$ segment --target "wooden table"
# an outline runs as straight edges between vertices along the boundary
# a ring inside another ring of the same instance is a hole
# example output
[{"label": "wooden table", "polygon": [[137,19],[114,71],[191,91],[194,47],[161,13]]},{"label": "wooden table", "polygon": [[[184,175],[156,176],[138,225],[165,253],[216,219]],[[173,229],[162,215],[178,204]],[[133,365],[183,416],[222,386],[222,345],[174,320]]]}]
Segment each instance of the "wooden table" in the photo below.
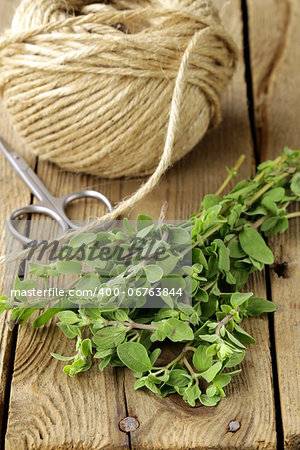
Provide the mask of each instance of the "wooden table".
[{"label": "wooden table", "polygon": [[[133,378],[128,371],[107,369],[101,374],[96,366],[86,375],[71,379],[62,374],[62,364],[51,358],[49,351],[67,352],[73,347],[53,324],[41,330],[32,330],[29,325],[9,332],[6,317],[1,317],[0,369],[1,441],[7,450],[32,449],[109,449],[130,448],[138,450],[148,449],[265,449],[300,448],[300,311],[299,306],[300,272],[300,221],[295,220],[284,235],[271,240],[270,244],[275,252],[276,263],[264,273],[254,275],[249,286],[257,295],[268,296],[278,305],[276,315],[247,321],[247,328],[256,338],[257,344],[248,350],[241,376],[236,376],[224,400],[215,408],[189,408],[175,397],[160,399],[148,392],[133,390]],[[300,26],[300,0],[219,0],[218,5],[225,24],[241,49],[238,70],[223,99],[223,120],[220,126],[208,134],[192,153],[170,170],[158,188],[137,209],[157,217],[163,200],[169,201],[169,219],[184,219],[199,207],[202,195],[209,192],[214,192],[224,177],[224,165],[232,166],[242,151],[247,157],[241,175],[249,175],[258,161],[276,156],[286,144],[293,148],[300,146]],[[66,173],[49,163],[40,161],[26,153],[27,158],[52,193],[58,195],[88,187],[100,189],[115,203],[134,190],[142,180],[108,181],[89,176]],[[30,194],[1,156],[1,220],[3,224],[10,211],[30,202]],[[1,108],[0,133],[19,150],[23,151],[23,143],[12,129],[5,113]],[[0,27],[8,27],[17,0],[0,0]],[[119,430],[119,421],[127,416],[135,416],[141,424],[136,431],[127,434]],[[103,212],[92,205],[74,211],[77,218],[87,215],[99,215]],[[236,419],[242,427],[234,433],[228,431],[228,424]],[[1,252],[4,248],[4,232],[1,238]],[[5,279],[2,274],[2,292]]]}]

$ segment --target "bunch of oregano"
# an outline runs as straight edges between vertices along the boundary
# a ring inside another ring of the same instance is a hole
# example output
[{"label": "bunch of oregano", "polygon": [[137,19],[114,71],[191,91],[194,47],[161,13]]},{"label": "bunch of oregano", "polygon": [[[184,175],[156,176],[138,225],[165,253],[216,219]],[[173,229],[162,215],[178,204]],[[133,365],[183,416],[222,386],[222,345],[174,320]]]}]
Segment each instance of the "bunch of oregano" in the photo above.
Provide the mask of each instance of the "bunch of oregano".
[{"label": "bunch of oregano", "polygon": [[[57,325],[69,339],[76,339],[75,355],[67,356],[52,353],[53,357],[66,362],[63,371],[72,377],[91,368],[93,358],[97,360],[101,371],[108,365],[113,367],[126,366],[133,371],[136,378],[135,389],[147,388],[161,397],[177,392],[191,407],[199,403],[214,407],[225,394],[224,388],[240,370],[239,366],[245,355],[245,344],[254,343],[254,339],[240,326],[244,318],[275,311],[275,304],[248,292],[241,292],[250,274],[257,270],[262,271],[265,265],[274,263],[273,254],[263,238],[284,232],[288,226],[288,219],[300,214],[286,212],[290,203],[300,199],[300,152],[286,148],[283,154],[273,161],[267,161],[259,165],[255,176],[240,182],[226,195],[220,196],[225,187],[234,176],[242,160],[231,170],[217,194],[205,195],[200,210],[188,220],[176,226],[164,223],[164,210],[157,225],[147,216],[139,216],[135,229],[125,218],[124,227],[92,233],[82,233],[72,238],[68,245],[72,248],[89,250],[96,242],[125,250],[128,263],[120,264],[120,259],[104,261],[57,261],[47,265],[31,264],[31,274],[48,285],[52,278],[72,274],[76,277],[73,287],[100,287],[118,287],[120,292],[133,285],[136,290],[135,304],[124,295],[109,295],[99,293],[96,298],[71,298],[69,289],[65,289],[63,299],[46,306],[42,301],[31,304],[24,293],[16,298],[1,297],[1,311],[12,309],[11,319],[23,323],[38,309],[45,309],[33,322],[34,327],[44,326],[54,315],[58,318]],[[128,251],[128,240],[137,236],[145,239],[144,252],[150,240],[163,244],[168,256],[163,261],[154,260],[149,255],[140,260],[135,252]],[[143,309],[146,302],[151,302],[151,291],[156,288],[165,307]],[[168,348],[161,342],[176,343],[177,354],[166,362],[160,347]],[[22,281],[16,278],[15,289],[30,290],[35,284],[35,280],[29,279]],[[173,296],[165,290],[166,277],[173,274],[180,261],[181,267],[172,278]],[[192,265],[184,265],[185,248],[189,241],[192,247]],[[192,296],[192,303],[185,302],[185,296]],[[103,280],[103,270],[110,276]],[[89,271],[85,268],[83,262],[89,266]]]}]

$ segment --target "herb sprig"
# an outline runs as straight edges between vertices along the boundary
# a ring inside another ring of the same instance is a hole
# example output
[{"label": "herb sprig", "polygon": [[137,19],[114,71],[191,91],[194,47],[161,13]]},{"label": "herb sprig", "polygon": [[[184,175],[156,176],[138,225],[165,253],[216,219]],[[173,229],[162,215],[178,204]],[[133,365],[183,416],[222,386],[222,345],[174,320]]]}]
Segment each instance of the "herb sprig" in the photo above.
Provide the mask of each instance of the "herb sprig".
[{"label": "herb sprig", "polygon": [[[192,239],[192,266],[184,266],[175,282],[191,294],[193,304],[174,303],[172,298],[162,292],[161,297],[168,307],[157,309],[144,309],[140,307],[148,300],[143,295],[135,297],[136,305],[126,307],[126,298],[122,298],[121,308],[112,303],[110,298],[101,298],[101,306],[86,307],[87,298],[71,298],[69,289],[65,289],[64,300],[57,302],[54,298],[52,307],[30,303],[26,295],[16,298],[1,297],[1,311],[12,309],[11,319],[23,323],[27,321],[36,310],[44,310],[33,322],[33,327],[41,327],[56,315],[58,319],[57,325],[69,339],[76,339],[76,351],[74,356],[63,356],[52,352],[52,357],[67,363],[62,370],[71,377],[90,369],[93,359],[98,360],[101,372],[108,365],[114,367],[125,366],[132,370],[137,379],[134,385],[135,389],[145,388],[162,397],[177,392],[191,407],[199,403],[206,406],[215,406],[225,394],[224,388],[230,383],[232,377],[242,371],[239,367],[244,358],[247,344],[255,343],[254,339],[241,326],[242,321],[247,317],[275,311],[275,305],[270,301],[256,297],[250,292],[241,292],[250,274],[274,262],[273,254],[264,239],[287,230],[289,219],[300,215],[296,212],[288,213],[287,208],[293,202],[300,201],[300,152],[285,148],[284,153],[273,161],[267,161],[259,165],[255,176],[241,181],[226,195],[222,193],[236,173],[244,158],[240,158],[217,193],[205,196],[199,211],[188,220],[176,226],[164,222],[166,210],[164,205],[158,225],[154,225],[150,217],[138,216],[136,229],[125,219],[123,229],[116,229],[94,233],[82,233],[71,239],[70,245],[75,249],[83,245],[88,251],[96,241],[121,248],[129,255],[131,264],[123,265],[113,259],[105,267],[112,279],[104,283],[100,273],[104,268],[89,262],[91,271],[87,272],[78,261],[58,261],[49,265],[31,264],[31,274],[49,284],[50,277],[61,277],[67,273],[76,275],[75,287],[128,286],[138,279],[138,288],[150,289],[164,283],[164,276],[172,273],[178,262],[183,260],[187,241]],[[129,237],[140,236],[163,243],[168,252],[172,241],[173,247],[166,260],[161,262],[146,258],[141,262],[137,262],[135,253],[130,254],[126,246]],[[15,287],[27,291],[35,285],[35,281],[30,279],[20,281],[17,277]],[[168,341],[176,344],[177,355],[167,360],[162,349],[166,350]]]}]

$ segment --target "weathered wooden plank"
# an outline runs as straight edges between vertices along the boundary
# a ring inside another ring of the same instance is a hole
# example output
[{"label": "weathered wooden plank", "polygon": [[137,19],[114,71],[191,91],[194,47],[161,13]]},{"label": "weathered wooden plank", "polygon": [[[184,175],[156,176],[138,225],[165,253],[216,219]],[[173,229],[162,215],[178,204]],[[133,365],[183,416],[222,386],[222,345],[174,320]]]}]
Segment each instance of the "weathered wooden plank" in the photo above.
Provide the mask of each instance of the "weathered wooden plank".
[{"label": "weathered wooden plank", "polygon": [[[250,0],[248,4],[250,44],[256,120],[262,158],[273,158],[286,144],[292,148],[299,148],[300,136],[299,122],[300,108],[299,102],[300,40],[299,20],[300,16],[300,4],[298,0],[269,0],[262,2],[258,0]],[[300,351],[300,312],[299,308],[300,272],[299,219],[295,219],[290,225],[289,231],[282,236],[270,240],[276,259],[276,264],[270,275],[273,301],[279,306],[275,318],[275,336],[281,407],[284,437],[286,448],[296,449],[300,447],[300,365],[299,361]]]},{"label": "weathered wooden plank", "polygon": [[[0,194],[1,213],[0,222],[1,233],[0,240],[0,252],[1,256],[10,251],[11,247],[10,242],[6,241],[5,230],[6,217],[14,210],[22,206],[24,201],[30,203],[30,194],[26,195],[23,194],[23,183],[11,169],[9,164],[1,153],[0,158],[1,187]],[[14,357],[13,353],[13,345],[14,335],[9,329],[9,314],[3,314],[0,319],[0,441],[2,441],[3,422],[3,418],[6,412],[5,410],[10,380],[10,366]],[[22,143],[13,129],[9,121],[1,103],[0,104],[0,135],[3,137],[17,148],[21,148]],[[0,29],[1,31],[9,26],[17,0],[13,0],[9,2],[1,2],[0,7]],[[18,266],[16,266],[12,272],[5,272],[5,268],[2,264],[0,267],[0,295],[8,294],[13,277],[18,273]],[[17,248],[14,242],[14,248]]]},{"label": "weathered wooden plank", "polygon": [[[0,226],[2,230],[0,241],[0,248],[1,256],[9,255],[12,250],[17,251],[22,249],[22,246],[14,241],[12,237],[6,236],[6,218],[12,211],[22,206],[22,201],[30,202],[30,194],[26,195],[21,195],[22,183],[12,171],[9,164],[1,153],[0,157],[1,171],[1,183],[6,189],[1,189],[0,193],[1,213]],[[9,324],[10,313],[3,313],[0,319],[0,427],[0,440],[2,437],[2,424],[6,411],[9,392],[10,374],[14,356],[14,343],[16,331],[11,330]],[[0,295],[8,295],[13,286],[13,281],[15,277],[19,272],[19,265],[9,264],[11,265],[1,264],[0,273]],[[3,126],[4,124],[1,120],[0,129],[0,134],[4,136],[16,145],[16,139],[12,139],[13,129]],[[9,200],[6,193],[10,192]],[[0,118],[4,116],[0,111]]]},{"label": "weathered wooden plank", "polygon": [[[16,354],[12,386],[8,425],[6,437],[6,448],[13,450],[17,448],[61,449],[105,449],[125,448],[129,445],[127,436],[119,430],[118,423],[126,414],[122,382],[122,372],[110,369],[100,374],[96,364],[90,372],[74,379],[68,378],[62,371],[63,365],[50,356],[50,351],[66,354],[74,354],[74,343],[65,338],[53,322],[41,330],[32,330],[31,325],[20,327],[18,335]],[[96,179],[67,173],[45,162],[38,164],[38,174],[53,194],[57,195],[77,191],[92,184],[111,198],[112,183],[99,183]],[[94,202],[72,208],[73,218],[80,220],[88,216],[103,215],[103,208]],[[118,192],[118,182],[115,182],[113,191]],[[36,228],[33,218],[32,228]]]},{"label": "weathered wooden plank", "polygon": [[[129,371],[125,372],[125,389],[129,415],[137,417],[141,426],[131,434],[132,448],[139,450],[146,449],[229,449],[233,448],[246,449],[262,448],[269,449],[276,449],[276,438],[268,330],[267,318],[248,320],[247,329],[256,337],[257,345],[249,349],[243,368],[242,375],[235,378],[226,398],[215,408],[201,408],[191,409],[175,396],[165,399],[159,399],[153,394],[140,390],[136,392],[133,389],[134,378]],[[156,191],[149,197],[152,199],[138,208],[144,212],[157,212],[162,201],[166,199],[170,202],[169,218],[183,219],[198,209],[202,195],[216,190],[224,175],[224,166],[233,164],[242,151],[247,157],[246,163],[242,170],[243,175],[249,174],[253,168],[253,154],[247,109],[246,88],[244,77],[244,66],[241,59],[236,76],[223,101],[223,121],[217,130],[213,130],[194,151],[173,169]],[[240,1],[231,0],[225,4],[222,14],[228,28],[234,35],[237,43],[242,47],[242,26]],[[263,276],[257,275],[253,279],[249,289],[265,297]],[[228,433],[228,423],[233,420],[238,420],[242,426],[237,433]]]},{"label": "weathered wooden plank", "polygon": [[[89,448],[126,448],[128,444],[127,436],[118,430],[118,423],[125,415],[122,382],[122,372],[118,375],[112,370],[108,370],[105,375],[101,375],[96,367],[83,379],[79,378],[72,384],[61,371],[61,365],[56,363],[48,353],[52,350],[72,352],[73,346],[58,331],[53,324],[41,331],[32,331],[29,326],[20,329],[18,339],[6,442],[6,447],[14,450],[24,448]],[[69,177],[46,163],[39,165],[39,175],[53,193],[61,194],[87,187],[101,190],[103,185],[107,186],[106,192],[115,203],[120,197],[118,183],[114,184],[113,195],[109,190],[108,183],[73,175]],[[24,185],[10,169],[1,154],[2,185],[1,196],[3,227],[6,216],[13,210],[30,202],[30,191],[24,192]],[[0,410],[3,414],[8,371],[10,363],[10,354],[12,343],[12,334],[8,329],[7,317],[2,315],[0,323],[1,340],[0,345]],[[22,144],[10,126],[5,110],[1,109],[1,133],[20,151]],[[7,1],[0,4],[0,29],[7,28],[18,1]],[[87,217],[96,215],[94,203],[82,211]],[[1,251],[4,252],[4,233],[1,237]],[[0,287],[6,292],[11,286]],[[33,167],[35,158],[30,158]],[[77,218],[81,220],[81,216],[77,214]],[[103,211],[96,211],[100,215]]]}]

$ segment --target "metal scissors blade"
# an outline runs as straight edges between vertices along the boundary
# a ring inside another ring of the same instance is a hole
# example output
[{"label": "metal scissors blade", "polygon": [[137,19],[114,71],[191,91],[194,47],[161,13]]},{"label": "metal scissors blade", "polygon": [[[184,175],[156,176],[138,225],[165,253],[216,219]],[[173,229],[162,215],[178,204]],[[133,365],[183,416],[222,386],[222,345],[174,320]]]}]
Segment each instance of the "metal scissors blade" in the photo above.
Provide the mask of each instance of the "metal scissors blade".
[{"label": "metal scissors blade", "polygon": [[40,201],[46,200],[52,203],[53,199],[54,199],[50,193],[34,172],[30,167],[26,161],[2,138],[0,138],[0,147],[3,153],[13,168],[16,172],[22,179],[36,198]]},{"label": "metal scissors blade", "polygon": [[65,211],[66,207],[75,200],[85,198],[95,198],[106,206],[109,212],[112,212],[112,206],[109,200],[101,193],[97,191],[88,189],[73,193],[60,197],[54,197],[48,190],[24,159],[8,144],[4,139],[0,138],[0,148],[3,153],[14,169],[22,179],[36,198],[39,200],[39,203],[21,208],[12,213],[8,220],[8,227],[12,234],[20,241],[25,244],[32,242],[32,240],[24,236],[18,232],[15,226],[15,220],[25,214],[32,213],[37,213],[50,216],[58,223],[64,232],[70,229],[78,228],[78,225],[69,219]]}]

